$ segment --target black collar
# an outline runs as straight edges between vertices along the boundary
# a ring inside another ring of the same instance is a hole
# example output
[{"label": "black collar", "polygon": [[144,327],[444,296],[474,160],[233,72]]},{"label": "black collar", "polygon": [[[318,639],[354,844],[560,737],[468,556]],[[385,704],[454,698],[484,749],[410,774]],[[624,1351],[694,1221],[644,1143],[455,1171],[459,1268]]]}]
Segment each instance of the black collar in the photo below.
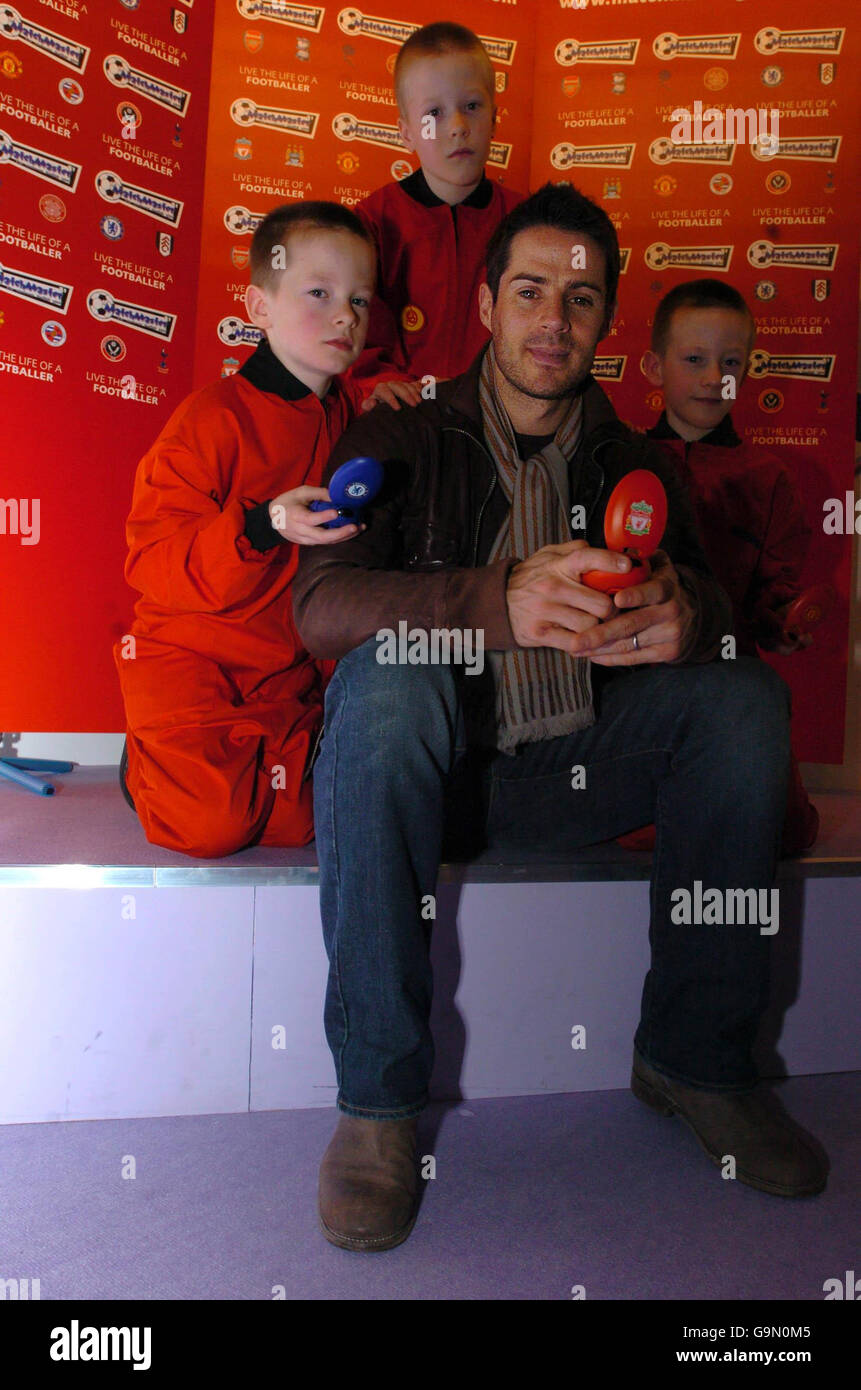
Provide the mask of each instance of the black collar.
[{"label": "black collar", "polygon": [[[444,206],[444,200],[435,195],[428,184],[421,166],[417,171],[401,181],[400,186],[413,200],[426,207]],[[456,206],[484,209],[489,205],[493,194],[493,185],[486,175],[482,173],[482,179],[470,195],[459,204],[452,205],[452,212]]]},{"label": "black collar", "polygon": [[273,352],[265,335],[260,341],[255,350],[239,370],[239,374],[243,375],[258,389],[274,394],[288,401],[299,400],[311,394],[311,389],[286,368]]},{"label": "black collar", "polygon": [[[731,420],[731,415],[729,411],[717,426],[697,441],[683,441],[687,443],[702,443],[722,447],[735,447],[741,443],[741,439],[736,433]],[[649,437],[657,439],[682,439],[668,421],[664,410],[656,424],[647,431]]]}]

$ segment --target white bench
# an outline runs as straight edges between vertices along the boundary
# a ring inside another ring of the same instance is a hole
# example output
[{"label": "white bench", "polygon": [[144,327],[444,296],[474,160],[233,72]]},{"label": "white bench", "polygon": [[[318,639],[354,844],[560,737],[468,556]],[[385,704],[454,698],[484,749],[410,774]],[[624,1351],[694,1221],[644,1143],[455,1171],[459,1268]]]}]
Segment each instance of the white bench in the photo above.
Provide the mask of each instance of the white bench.
[{"label": "white bench", "polygon": [[[152,846],[121,796],[114,768],[80,768],[58,780],[58,795],[44,798],[0,782],[0,959],[4,1004],[0,1014],[0,1123],[207,1113],[327,1106],[334,1102],[336,1080],[322,1025],[326,964],[319,919],[315,852],[256,848],[220,861],[197,861]],[[437,1059],[432,1091],[437,1098],[469,1098],[626,1087],[646,965],[650,856],[600,844],[562,864],[545,858],[501,865],[486,855],[468,865],[442,866],[433,943]],[[816,795],[822,819],[821,840],[808,858],[781,862],[781,928],[772,943],[775,960],[772,1006],[763,1028],[760,1065],[767,1076],[861,1070],[861,951],[861,795]],[[572,1028],[584,1026],[586,1047],[572,1047]]]}]

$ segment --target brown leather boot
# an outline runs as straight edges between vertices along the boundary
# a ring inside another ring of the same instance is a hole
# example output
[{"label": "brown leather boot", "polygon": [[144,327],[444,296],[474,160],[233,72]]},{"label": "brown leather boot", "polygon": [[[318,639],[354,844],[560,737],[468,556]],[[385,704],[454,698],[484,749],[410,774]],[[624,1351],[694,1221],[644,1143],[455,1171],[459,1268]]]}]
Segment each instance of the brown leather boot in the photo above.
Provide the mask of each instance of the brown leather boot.
[{"label": "brown leather boot", "polygon": [[825,1189],[829,1165],[814,1152],[804,1131],[788,1116],[773,1093],[757,1094],[708,1091],[687,1087],[654,1070],[635,1050],[630,1088],[638,1099],[663,1115],[677,1114],[687,1123],[708,1156],[721,1167],[730,1154],[735,1160],[735,1177],[750,1186],[775,1195],[794,1197],[812,1196]]},{"label": "brown leather boot", "polygon": [[378,1251],[391,1249],[407,1239],[416,1219],[418,1182],[416,1163],[416,1118],[396,1120],[373,1120],[341,1114],[335,1132],[321,1163],[319,1177],[319,1216],[322,1229],[328,1241],[342,1248],[359,1251]]}]

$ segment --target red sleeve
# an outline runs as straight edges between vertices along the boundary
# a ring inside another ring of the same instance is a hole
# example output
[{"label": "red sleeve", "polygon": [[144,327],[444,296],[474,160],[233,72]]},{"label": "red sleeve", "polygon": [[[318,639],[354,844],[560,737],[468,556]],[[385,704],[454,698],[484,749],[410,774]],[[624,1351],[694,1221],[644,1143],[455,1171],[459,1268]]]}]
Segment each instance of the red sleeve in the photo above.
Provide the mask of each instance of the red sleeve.
[{"label": "red sleeve", "polygon": [[752,594],[755,608],[773,611],[798,597],[802,590],[799,579],[808,550],[812,532],[804,514],[797,488],[785,468],[781,467],[771,497],[771,509],[761,553],[752,581]]},{"label": "red sleeve", "polygon": [[132,510],[127,523],[129,554],[125,569],[126,580],[150,602],[170,612],[225,612],[246,602],[271,582],[270,566],[284,563],[295,547],[279,545],[266,552],[256,551],[244,534],[246,506],[253,506],[256,499],[235,499],[222,508],[218,498],[227,492],[221,476],[229,467],[231,450],[238,447],[229,427],[229,412],[207,411],[208,430],[190,428],[187,416],[174,419],[141,461],[136,475]]}]

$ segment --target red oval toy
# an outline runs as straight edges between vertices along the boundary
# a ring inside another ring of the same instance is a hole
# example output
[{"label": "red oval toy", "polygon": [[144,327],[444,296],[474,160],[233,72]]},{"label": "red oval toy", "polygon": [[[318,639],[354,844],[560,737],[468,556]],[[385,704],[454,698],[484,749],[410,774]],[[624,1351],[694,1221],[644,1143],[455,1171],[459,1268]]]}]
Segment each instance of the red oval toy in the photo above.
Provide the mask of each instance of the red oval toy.
[{"label": "red oval toy", "polygon": [[627,474],[614,488],[608,501],[604,519],[604,532],[607,549],[628,555],[632,563],[631,570],[624,573],[593,570],[580,576],[583,584],[611,595],[643,582],[650,577],[651,569],[647,558],[660,546],[667,520],[667,499],[661,480],[651,470],[639,469]]},{"label": "red oval toy", "polygon": [[790,640],[795,640],[799,637],[809,633],[829,616],[836,598],[836,591],[831,584],[822,584],[807,589],[793,602],[787,611],[782,628],[782,635]]}]

